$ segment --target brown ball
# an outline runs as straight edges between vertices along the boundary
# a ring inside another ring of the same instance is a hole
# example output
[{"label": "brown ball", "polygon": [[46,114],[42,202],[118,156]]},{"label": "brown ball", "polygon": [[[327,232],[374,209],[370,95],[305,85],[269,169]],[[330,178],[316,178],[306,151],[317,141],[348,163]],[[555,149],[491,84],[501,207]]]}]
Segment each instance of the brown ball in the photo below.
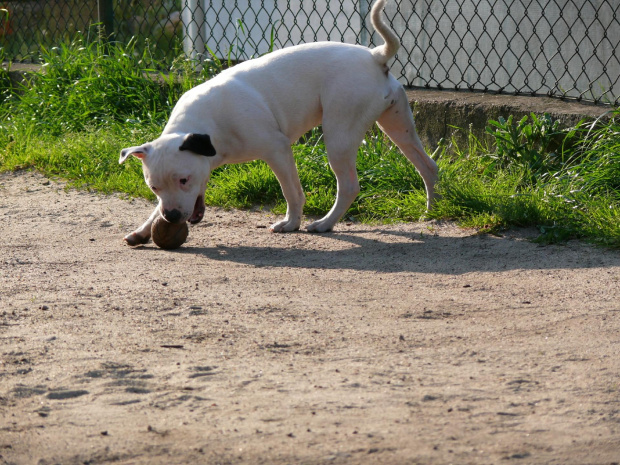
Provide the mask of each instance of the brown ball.
[{"label": "brown ball", "polygon": [[168,223],[162,216],[158,216],[152,224],[151,230],[153,242],[161,248],[169,250],[178,248],[184,243],[187,238],[189,231],[187,223]]}]

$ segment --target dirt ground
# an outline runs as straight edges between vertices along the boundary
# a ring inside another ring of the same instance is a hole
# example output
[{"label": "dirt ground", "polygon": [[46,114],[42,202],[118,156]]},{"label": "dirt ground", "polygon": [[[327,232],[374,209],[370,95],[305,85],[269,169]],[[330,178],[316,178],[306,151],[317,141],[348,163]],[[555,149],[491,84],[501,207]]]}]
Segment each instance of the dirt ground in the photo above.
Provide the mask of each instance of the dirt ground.
[{"label": "dirt ground", "polygon": [[270,214],[209,208],[202,223],[190,229],[189,241],[178,251],[162,251],[151,244],[133,249],[123,244],[122,236],[143,222],[152,207],[148,202],[74,191],[34,173],[0,174],[0,463],[5,464],[518,464],[620,464],[620,253],[576,242],[544,247],[527,240],[535,231],[507,231],[503,237],[479,235],[442,222],[374,226],[340,223],[336,232],[317,236],[303,232],[281,235],[269,233]]}]

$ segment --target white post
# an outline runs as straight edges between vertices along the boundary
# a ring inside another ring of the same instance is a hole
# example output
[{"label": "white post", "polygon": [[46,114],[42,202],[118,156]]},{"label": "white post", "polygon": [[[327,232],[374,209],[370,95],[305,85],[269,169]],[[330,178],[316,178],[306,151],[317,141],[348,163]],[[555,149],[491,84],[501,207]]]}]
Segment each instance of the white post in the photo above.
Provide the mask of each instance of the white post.
[{"label": "white post", "polygon": [[183,46],[186,55],[192,59],[197,59],[201,60],[201,55],[205,50],[205,40],[204,36],[205,30],[205,14],[201,0],[182,0],[181,5],[181,14],[183,25]]}]

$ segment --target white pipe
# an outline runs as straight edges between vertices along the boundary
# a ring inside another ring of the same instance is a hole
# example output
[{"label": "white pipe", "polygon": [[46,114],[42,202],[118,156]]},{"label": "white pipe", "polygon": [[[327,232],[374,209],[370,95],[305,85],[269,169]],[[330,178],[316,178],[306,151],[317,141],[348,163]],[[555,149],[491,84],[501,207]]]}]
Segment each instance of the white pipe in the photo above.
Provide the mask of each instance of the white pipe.
[{"label": "white pipe", "polygon": [[200,59],[205,49],[204,31],[205,29],[205,15],[201,0],[182,0],[181,10],[181,14],[183,25],[183,47],[186,55],[192,59]]}]

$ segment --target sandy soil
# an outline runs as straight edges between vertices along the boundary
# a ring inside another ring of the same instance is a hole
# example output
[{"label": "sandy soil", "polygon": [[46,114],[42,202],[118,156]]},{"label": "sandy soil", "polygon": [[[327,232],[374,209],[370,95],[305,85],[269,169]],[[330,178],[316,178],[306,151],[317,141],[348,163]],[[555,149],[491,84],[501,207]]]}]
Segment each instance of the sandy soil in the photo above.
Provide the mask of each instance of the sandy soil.
[{"label": "sandy soil", "polygon": [[448,224],[425,223],[378,226],[340,224],[336,233],[271,235],[267,228],[273,218],[263,213],[209,209],[204,222],[191,228],[187,244],[177,251],[162,251],[151,244],[131,250],[121,237],[141,223],[153,207],[148,202],[68,190],[34,173],[0,174],[0,464],[511,464],[611,464],[620,462],[620,253],[574,242],[559,246],[538,246],[527,239],[534,231],[508,231],[503,237],[481,236]]}]

